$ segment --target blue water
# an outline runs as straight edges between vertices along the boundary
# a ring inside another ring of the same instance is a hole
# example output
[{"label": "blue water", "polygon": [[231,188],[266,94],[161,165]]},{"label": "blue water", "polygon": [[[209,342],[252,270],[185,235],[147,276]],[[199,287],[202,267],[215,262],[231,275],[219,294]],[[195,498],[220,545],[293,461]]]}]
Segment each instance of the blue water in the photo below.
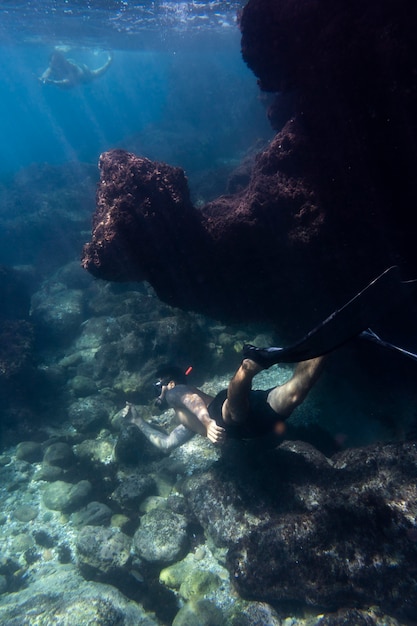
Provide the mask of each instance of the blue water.
[{"label": "blue water", "polygon": [[[101,151],[115,147],[132,147],[135,138],[147,128],[174,129],[178,125],[204,136],[210,147],[207,159],[234,158],[256,138],[269,132],[255,77],[241,60],[236,12],[243,3],[165,2],[17,2],[0,4],[0,137],[0,178],[33,163],[64,163],[68,161],[96,162]],[[108,72],[94,82],[64,91],[53,85],[43,85],[37,79],[47,67],[51,51],[57,46],[66,45],[66,56],[93,68],[101,65],[106,59],[106,50],[112,50],[114,61]],[[151,157],[163,159],[168,155],[153,153]],[[248,131],[242,140],[242,127]]]}]

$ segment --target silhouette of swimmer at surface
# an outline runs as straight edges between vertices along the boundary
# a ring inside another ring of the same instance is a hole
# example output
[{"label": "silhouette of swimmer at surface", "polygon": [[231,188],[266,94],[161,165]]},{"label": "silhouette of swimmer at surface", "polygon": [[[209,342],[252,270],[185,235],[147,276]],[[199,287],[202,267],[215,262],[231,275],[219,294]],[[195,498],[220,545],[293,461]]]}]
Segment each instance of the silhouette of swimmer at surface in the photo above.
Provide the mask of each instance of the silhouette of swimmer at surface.
[{"label": "silhouette of swimmer at surface", "polygon": [[55,49],[50,58],[49,66],[39,78],[40,83],[54,85],[62,89],[70,89],[80,85],[89,83],[102,75],[107,71],[113,60],[111,53],[107,53],[108,57],[105,63],[100,67],[96,69],[91,69],[85,64],[76,62],[71,59],[67,59],[61,50]]}]

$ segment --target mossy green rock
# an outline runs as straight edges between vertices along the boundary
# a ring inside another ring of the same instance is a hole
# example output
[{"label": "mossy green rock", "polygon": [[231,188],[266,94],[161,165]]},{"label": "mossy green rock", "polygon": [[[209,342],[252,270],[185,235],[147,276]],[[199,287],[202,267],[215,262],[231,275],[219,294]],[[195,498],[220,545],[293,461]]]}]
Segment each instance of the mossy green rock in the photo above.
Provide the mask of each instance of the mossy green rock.
[{"label": "mossy green rock", "polygon": [[78,509],[86,503],[92,490],[92,487],[89,481],[85,480],[75,484],[67,483],[63,481],[56,481],[48,485],[45,489],[43,495],[43,502],[47,508],[64,512],[71,512]]},{"label": "mossy green rock", "polygon": [[196,564],[187,557],[186,558],[167,567],[161,570],[159,578],[160,582],[173,589],[179,589],[183,581],[186,579],[187,575],[192,574],[196,569]]},{"label": "mossy green rock", "polygon": [[184,559],[161,570],[159,578],[161,583],[172,589],[178,589],[181,596],[187,600],[194,598],[201,597],[213,591],[220,586],[222,581],[218,575],[206,569],[203,569],[200,563],[195,558],[193,554],[188,554]]},{"label": "mossy green rock", "polygon": [[118,528],[123,531],[124,530],[129,526],[130,522],[130,518],[127,516],[123,514],[116,514],[111,517],[111,519],[110,523],[112,527]]},{"label": "mossy green rock", "polygon": [[81,443],[75,446],[75,454],[84,461],[88,461],[105,465],[107,465],[112,462],[113,458],[114,445],[110,439],[93,439],[91,440],[85,440]]},{"label": "mossy green rock", "polygon": [[189,573],[181,584],[179,592],[184,599],[189,600],[193,598],[202,597],[213,591],[220,586],[221,582],[220,578],[215,574],[213,572],[201,570],[194,570],[193,572]]},{"label": "mossy green rock", "polygon": [[197,601],[191,601],[181,608],[175,617],[172,623],[172,626],[226,626],[226,620],[221,611],[212,603],[207,600],[199,600]]}]

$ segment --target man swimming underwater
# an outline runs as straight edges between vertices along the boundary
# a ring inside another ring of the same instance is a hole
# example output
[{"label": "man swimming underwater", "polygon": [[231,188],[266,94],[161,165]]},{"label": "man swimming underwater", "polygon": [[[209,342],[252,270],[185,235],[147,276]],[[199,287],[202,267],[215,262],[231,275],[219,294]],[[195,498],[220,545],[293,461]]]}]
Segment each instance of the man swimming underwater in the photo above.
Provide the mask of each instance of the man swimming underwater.
[{"label": "man swimming underwater", "polygon": [[106,62],[100,67],[96,69],[90,69],[85,64],[77,63],[73,60],[67,59],[61,49],[58,46],[52,53],[48,67],[39,78],[39,81],[44,84],[51,84],[59,87],[63,89],[70,89],[79,85],[89,83],[103,74],[107,71],[113,60],[111,54],[107,53],[108,57]]},{"label": "man swimming underwater", "polygon": [[[187,384],[186,375],[180,368],[168,365],[157,371],[154,386],[158,393],[157,403],[161,408],[173,408],[180,424],[168,435],[152,427],[139,416],[135,407],[127,402],[128,422],[136,425],[150,442],[161,450],[169,451],[187,441],[196,433],[205,436],[214,444],[223,444],[226,438],[249,439],[272,433],[282,434],[285,429],[284,423],[303,401],[319,377],[328,353],[357,336],[397,351],[417,361],[417,355],[382,340],[368,327],[379,316],[400,301],[416,288],[416,281],[403,282],[399,280],[398,268],[392,267],[385,271],[340,309],[336,311],[299,341],[287,348],[258,348],[249,345],[244,348],[244,359],[225,390],[212,397],[193,386]],[[298,362],[291,378],[283,384],[265,391],[252,391],[252,380],[260,371],[280,362]]]},{"label": "man swimming underwater", "polygon": [[227,390],[223,390],[215,397],[210,396],[193,386],[186,384],[185,375],[182,370],[174,366],[167,366],[159,370],[155,384],[160,393],[157,402],[161,408],[173,408],[180,424],[168,435],[152,427],[139,416],[133,404],[126,404],[129,411],[128,422],[136,425],[150,442],[158,448],[167,452],[187,441],[196,433],[206,437],[214,444],[223,444],[226,438],[241,439],[250,439],[275,432],[281,434],[284,429],[284,422],[305,398],[320,374],[325,358],[321,356],[298,364],[293,375],[288,382],[267,391],[251,390],[253,377],[264,368],[250,359],[244,359],[230,382]]}]

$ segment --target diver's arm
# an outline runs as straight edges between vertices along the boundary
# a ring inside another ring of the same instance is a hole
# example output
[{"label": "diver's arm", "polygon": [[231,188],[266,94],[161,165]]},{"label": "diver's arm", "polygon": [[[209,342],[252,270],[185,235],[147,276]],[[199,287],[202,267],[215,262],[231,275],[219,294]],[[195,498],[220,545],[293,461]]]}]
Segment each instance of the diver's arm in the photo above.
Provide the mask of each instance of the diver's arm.
[{"label": "diver's arm", "polygon": [[52,71],[52,68],[49,66],[38,79],[40,82],[44,83],[49,82],[49,77]]},{"label": "diver's arm", "polygon": [[220,444],[224,442],[225,438],[225,430],[216,424],[215,420],[211,418],[208,412],[207,406],[203,399],[196,393],[187,393],[182,398],[182,404],[184,408],[177,407],[176,412],[181,423],[191,430],[208,438],[213,444]]},{"label": "diver's arm", "polygon": [[157,448],[165,452],[169,452],[187,442],[193,437],[195,433],[181,424],[175,428],[173,430],[169,435],[163,433],[151,427],[149,424],[142,420],[142,425],[136,424],[147,439]]},{"label": "diver's arm", "polygon": [[168,435],[152,427],[139,416],[134,405],[130,404],[129,405],[131,416],[129,422],[136,425],[150,443],[159,449],[165,452],[169,452],[189,440],[194,436],[194,432],[181,424],[178,426]]}]

